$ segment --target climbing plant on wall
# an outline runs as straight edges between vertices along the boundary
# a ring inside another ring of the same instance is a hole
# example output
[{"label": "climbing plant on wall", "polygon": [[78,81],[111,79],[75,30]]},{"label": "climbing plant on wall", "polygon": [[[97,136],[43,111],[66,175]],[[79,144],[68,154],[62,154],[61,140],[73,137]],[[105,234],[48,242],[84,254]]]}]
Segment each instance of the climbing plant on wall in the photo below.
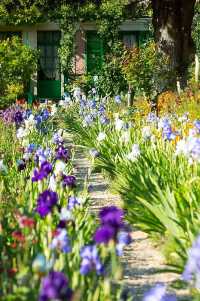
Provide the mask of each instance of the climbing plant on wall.
[{"label": "climbing plant on wall", "polygon": [[115,53],[120,50],[120,46],[118,32],[118,28],[122,21],[131,15],[131,19],[139,10],[141,14],[146,8],[140,5],[137,11],[135,1],[125,0],[59,0],[55,1],[47,0],[16,0],[13,7],[13,0],[1,0],[0,7],[0,23],[14,25],[29,24],[33,24],[50,20],[58,22],[62,32],[61,45],[59,53],[60,57],[61,65],[63,72],[68,73],[72,72],[74,49],[74,43],[75,34],[81,22],[88,21],[96,22],[98,33],[104,41],[105,47],[109,53]]},{"label": "climbing plant on wall", "polygon": [[72,72],[72,61],[74,50],[74,42],[75,34],[80,24],[85,21],[94,21],[97,25],[97,32],[103,40],[105,45],[105,48],[109,50],[109,52],[114,52],[119,47],[119,43],[118,28],[124,18],[125,14],[125,8],[129,0],[105,0],[103,1],[87,1],[83,4],[75,2],[72,4],[66,4],[61,6],[60,13],[60,26],[63,33],[61,43],[60,54],[62,67],[65,72]]}]

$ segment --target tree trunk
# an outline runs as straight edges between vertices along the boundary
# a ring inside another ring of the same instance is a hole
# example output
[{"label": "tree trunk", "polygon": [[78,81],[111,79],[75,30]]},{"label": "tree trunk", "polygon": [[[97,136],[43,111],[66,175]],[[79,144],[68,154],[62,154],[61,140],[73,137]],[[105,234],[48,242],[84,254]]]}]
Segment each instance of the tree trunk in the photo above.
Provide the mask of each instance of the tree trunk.
[{"label": "tree trunk", "polygon": [[131,86],[129,84],[128,95],[127,99],[128,107],[132,107],[133,106],[134,94],[135,94]]},{"label": "tree trunk", "polygon": [[195,82],[198,83],[199,79],[199,72],[200,64],[198,54],[195,54]]},{"label": "tree trunk", "polygon": [[196,0],[151,0],[152,4],[153,12],[153,23],[154,29],[155,39],[158,45],[159,49],[169,56],[172,70],[174,72],[174,76],[179,83],[181,90],[185,87],[187,83],[187,77],[188,67],[190,63],[194,56],[194,45],[192,40],[191,33],[192,22],[194,14],[194,7]]}]

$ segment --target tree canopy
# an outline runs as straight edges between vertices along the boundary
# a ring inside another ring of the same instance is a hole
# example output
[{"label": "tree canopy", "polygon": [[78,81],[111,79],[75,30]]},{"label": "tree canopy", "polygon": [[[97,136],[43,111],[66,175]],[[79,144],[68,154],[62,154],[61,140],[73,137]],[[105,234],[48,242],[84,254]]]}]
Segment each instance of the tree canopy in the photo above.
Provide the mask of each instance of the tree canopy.
[{"label": "tree canopy", "polygon": [[0,21],[1,23],[17,25],[22,24],[32,24],[50,19],[55,19],[59,20],[62,16],[63,9],[66,12],[66,8],[71,11],[71,15],[68,17],[75,17],[79,16],[80,19],[85,19],[90,20],[99,19],[104,16],[111,17],[118,17],[119,13],[125,17],[132,17],[138,14],[146,14],[148,5],[147,7],[146,1],[126,0],[67,0],[18,0],[15,1],[11,0],[1,0],[0,7]]}]

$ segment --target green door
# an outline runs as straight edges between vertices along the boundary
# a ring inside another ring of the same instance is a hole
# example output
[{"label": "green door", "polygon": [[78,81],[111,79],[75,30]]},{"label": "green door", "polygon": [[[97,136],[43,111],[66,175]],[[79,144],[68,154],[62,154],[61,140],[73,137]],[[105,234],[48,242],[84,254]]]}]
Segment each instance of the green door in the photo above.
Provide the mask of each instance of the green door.
[{"label": "green door", "polygon": [[93,31],[88,31],[87,34],[87,39],[86,58],[87,62],[86,64],[87,68],[87,72],[92,74],[96,74],[101,69],[103,61],[104,54],[103,43],[102,39],[97,35],[97,32]]},{"label": "green door", "polygon": [[140,31],[139,34],[139,45],[140,47],[144,45],[149,41],[151,40],[152,36],[150,31]]},{"label": "green door", "polygon": [[60,31],[38,31],[37,36],[37,42],[38,48],[40,52],[40,56],[38,66],[38,98],[58,99],[62,98],[61,97],[61,80],[60,67],[58,53],[58,46],[59,48],[61,34]]}]

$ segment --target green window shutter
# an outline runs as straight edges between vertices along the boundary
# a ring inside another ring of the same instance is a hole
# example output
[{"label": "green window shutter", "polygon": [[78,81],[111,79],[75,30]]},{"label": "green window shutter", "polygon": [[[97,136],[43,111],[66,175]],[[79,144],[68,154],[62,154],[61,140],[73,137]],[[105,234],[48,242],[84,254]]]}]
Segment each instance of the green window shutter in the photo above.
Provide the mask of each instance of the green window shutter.
[{"label": "green window shutter", "polygon": [[87,32],[87,43],[86,56],[86,60],[87,72],[94,74],[98,72],[101,68],[103,63],[104,53],[104,47],[102,39],[97,35],[97,32],[91,31],[92,32]]},{"label": "green window shutter", "polygon": [[148,42],[151,38],[151,35],[149,31],[140,31],[139,34],[139,47],[143,46],[144,44]]}]

